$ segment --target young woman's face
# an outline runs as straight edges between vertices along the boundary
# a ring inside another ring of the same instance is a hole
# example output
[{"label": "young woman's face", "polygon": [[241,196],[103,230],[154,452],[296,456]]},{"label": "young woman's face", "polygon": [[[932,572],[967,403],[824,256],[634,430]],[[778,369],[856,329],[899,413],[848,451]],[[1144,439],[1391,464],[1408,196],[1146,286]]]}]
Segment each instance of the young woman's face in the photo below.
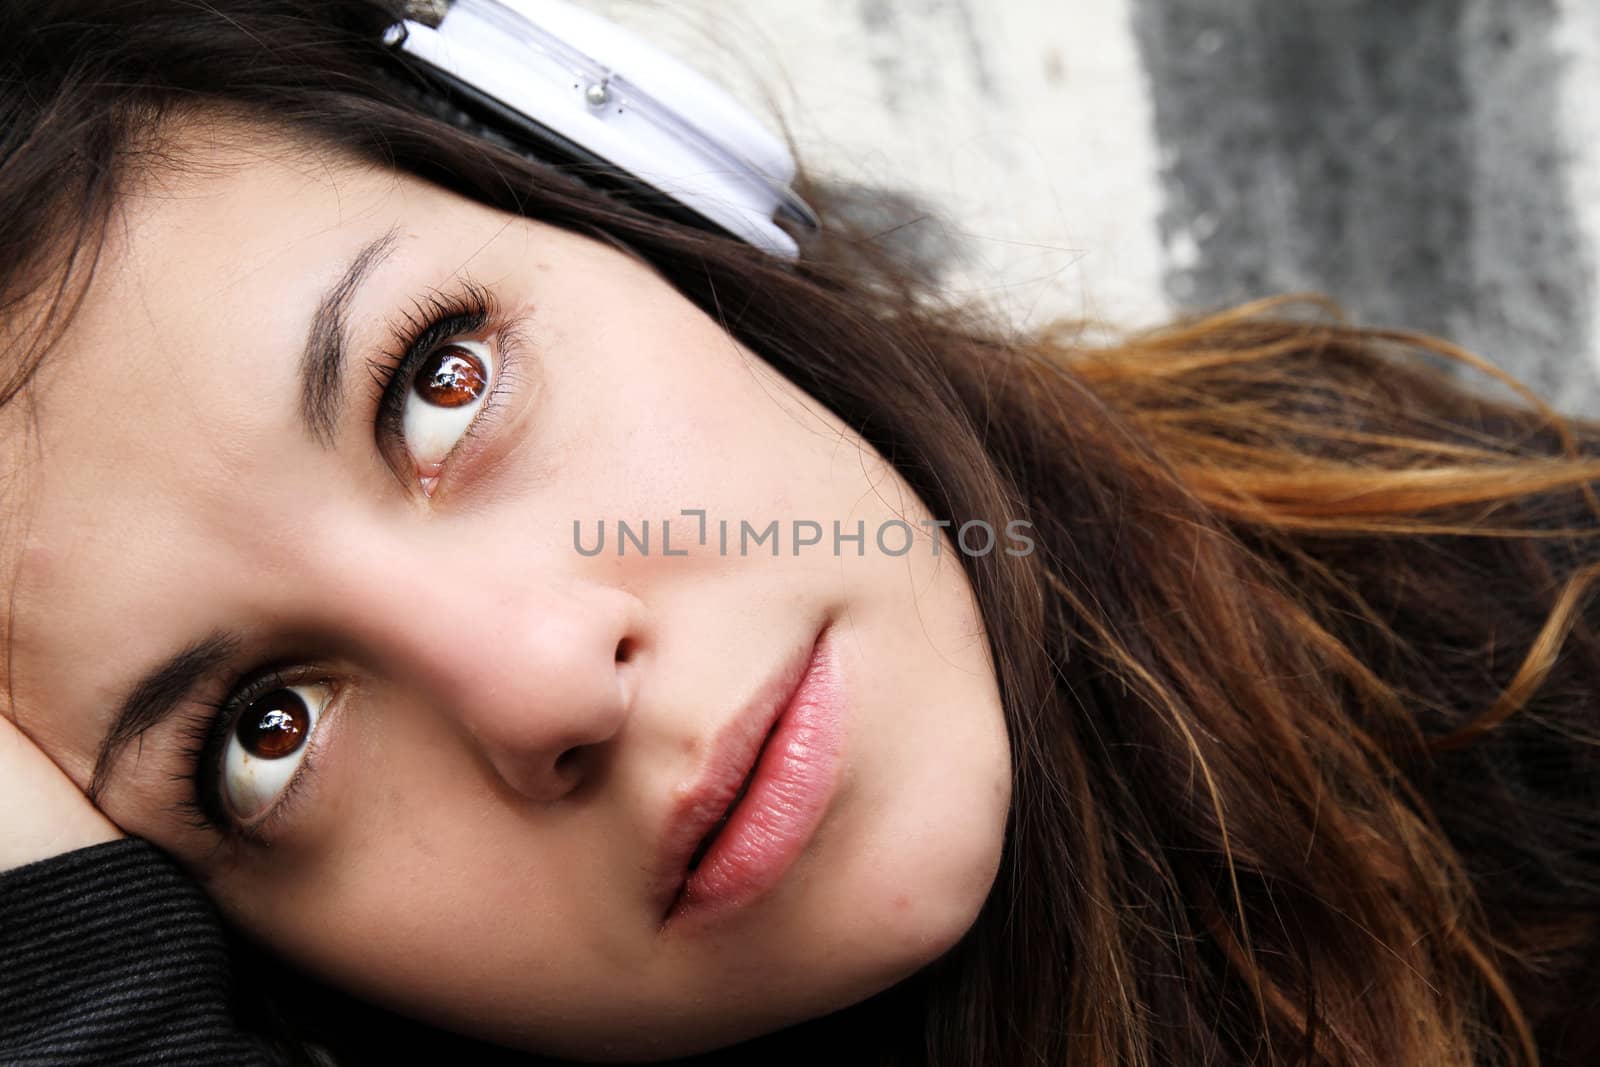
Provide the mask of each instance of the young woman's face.
[{"label": "young woman's face", "polygon": [[[601,243],[500,213],[417,180],[306,152],[259,132],[194,147],[185,176],[148,182],[127,198],[84,304],[28,396],[6,414],[15,513],[6,560],[15,575],[10,680],[19,722],[86,788],[108,733],[128,739],[107,762],[99,803],[114,821],[177,855],[235,921],[304,966],[402,1011],[512,1044],[593,1059],[676,1055],[737,1041],[842,1007],[887,987],[942,954],[971,926],[997,872],[1011,783],[1005,730],[984,631],[954,545],[897,474],[850,429],[738,343],[643,264]],[[760,748],[755,780],[681,895],[690,853],[732,797]],[[783,709],[810,659],[801,699]]]}]

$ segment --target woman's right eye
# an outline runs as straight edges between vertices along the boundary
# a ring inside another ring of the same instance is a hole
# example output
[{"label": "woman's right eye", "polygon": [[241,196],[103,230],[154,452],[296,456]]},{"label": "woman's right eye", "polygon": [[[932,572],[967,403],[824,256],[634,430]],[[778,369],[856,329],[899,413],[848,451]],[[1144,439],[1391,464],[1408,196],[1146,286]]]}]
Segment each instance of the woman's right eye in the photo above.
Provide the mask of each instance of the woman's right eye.
[{"label": "woman's right eye", "polygon": [[311,736],[333,695],[333,686],[327,682],[278,687],[249,701],[238,715],[227,742],[221,773],[223,798],[231,814],[242,822],[250,822],[269,811],[290,786],[302,764]]}]

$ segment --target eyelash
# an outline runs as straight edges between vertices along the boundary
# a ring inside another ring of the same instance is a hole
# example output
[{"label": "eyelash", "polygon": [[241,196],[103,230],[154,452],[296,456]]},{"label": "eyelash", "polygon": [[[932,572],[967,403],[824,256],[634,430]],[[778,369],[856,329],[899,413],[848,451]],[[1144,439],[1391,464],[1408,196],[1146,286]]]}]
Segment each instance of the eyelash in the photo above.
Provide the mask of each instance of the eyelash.
[{"label": "eyelash", "polygon": [[481,410],[466,428],[456,449],[491,425],[497,414],[502,391],[514,383],[521,338],[520,323],[508,322],[494,293],[481,285],[463,280],[457,289],[432,291],[414,301],[411,309],[389,325],[391,346],[368,364],[375,387],[377,411],[375,428],[381,449],[390,442],[403,442],[405,390],[423,361],[442,346],[496,326],[493,337],[497,365]]},{"label": "eyelash", "polygon": [[189,717],[182,728],[185,741],[182,766],[187,769],[176,778],[188,784],[186,792],[178,806],[190,827],[261,846],[270,846],[272,827],[287,816],[303,784],[311,779],[320,743],[317,729],[308,740],[298,767],[268,811],[253,823],[245,825],[229,815],[221,798],[220,769],[224,752],[245,710],[255,701],[282,688],[322,681],[335,690],[328,707],[340,697],[334,682],[306,668],[270,669],[255,672],[248,680],[234,679],[224,690],[232,695],[216,703],[200,702],[211,711]]},{"label": "eyelash", "polygon": [[[411,309],[389,324],[390,347],[368,364],[376,388],[374,425],[381,452],[388,442],[403,442],[404,394],[422,361],[442,346],[494,326],[495,369],[488,396],[455,448],[482,430],[496,413],[502,390],[512,382],[520,324],[508,322],[493,292],[466,280],[456,290],[432,291],[414,301]],[[221,764],[228,744],[245,709],[256,700],[284,687],[320,681],[334,689],[328,708],[340,698],[340,687],[311,668],[290,668],[261,668],[233,678],[223,691],[231,695],[216,703],[201,702],[209,711],[189,717],[184,724],[183,773],[174,777],[187,784],[177,810],[191,827],[219,835],[225,843],[244,841],[260,846],[271,845],[271,829],[286,818],[302,788],[314,775],[321,727],[308,739],[298,767],[266,813],[247,826],[228,814],[221,793]]]}]

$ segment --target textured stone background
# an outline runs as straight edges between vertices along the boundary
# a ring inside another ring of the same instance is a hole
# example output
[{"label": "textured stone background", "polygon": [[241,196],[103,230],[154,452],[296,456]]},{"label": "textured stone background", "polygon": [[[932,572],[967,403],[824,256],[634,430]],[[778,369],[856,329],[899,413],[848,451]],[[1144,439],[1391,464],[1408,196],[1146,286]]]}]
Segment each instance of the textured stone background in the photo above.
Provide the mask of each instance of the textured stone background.
[{"label": "textured stone background", "polygon": [[1592,0],[669,0],[586,0],[586,5],[643,31],[788,123],[810,167],[849,190],[953,289],[989,300],[1022,326],[1065,315],[1134,323],[1264,295],[1313,289],[1337,297],[1362,324],[1421,328],[1443,334],[1497,361],[1568,411],[1600,416],[1600,302],[1595,301],[1596,249],[1600,247],[1600,4]]}]

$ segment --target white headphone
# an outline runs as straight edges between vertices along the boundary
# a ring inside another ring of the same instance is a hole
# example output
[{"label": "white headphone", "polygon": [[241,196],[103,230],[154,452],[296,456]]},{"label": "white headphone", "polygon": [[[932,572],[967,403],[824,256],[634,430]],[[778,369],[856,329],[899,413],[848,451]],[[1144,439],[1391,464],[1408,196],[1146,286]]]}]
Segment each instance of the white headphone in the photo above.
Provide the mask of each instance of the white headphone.
[{"label": "white headphone", "polygon": [[560,0],[454,0],[434,27],[410,17],[391,26],[384,38],[479,118],[541,156],[600,169],[610,180],[668,198],[686,221],[711,226],[782,257],[798,255],[796,240],[775,222],[780,218],[807,232],[820,228],[816,214],[790,187],[796,164],[788,148],[725,91],[678,61],[615,24]]}]

